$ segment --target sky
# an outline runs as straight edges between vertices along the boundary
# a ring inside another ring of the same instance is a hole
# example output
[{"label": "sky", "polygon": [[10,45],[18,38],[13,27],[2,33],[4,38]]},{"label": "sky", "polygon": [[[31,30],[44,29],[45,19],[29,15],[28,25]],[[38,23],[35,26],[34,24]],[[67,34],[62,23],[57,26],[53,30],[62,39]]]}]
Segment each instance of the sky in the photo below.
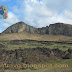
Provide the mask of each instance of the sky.
[{"label": "sky", "polygon": [[0,0],[0,6],[3,5],[7,5],[8,11],[8,19],[3,19],[3,18],[0,14],[0,32],[4,31],[4,30],[13,24],[14,24],[21,21],[25,22],[25,23],[34,27],[39,28],[43,27],[48,26],[51,24],[59,22],[61,23],[72,24],[72,0]]}]

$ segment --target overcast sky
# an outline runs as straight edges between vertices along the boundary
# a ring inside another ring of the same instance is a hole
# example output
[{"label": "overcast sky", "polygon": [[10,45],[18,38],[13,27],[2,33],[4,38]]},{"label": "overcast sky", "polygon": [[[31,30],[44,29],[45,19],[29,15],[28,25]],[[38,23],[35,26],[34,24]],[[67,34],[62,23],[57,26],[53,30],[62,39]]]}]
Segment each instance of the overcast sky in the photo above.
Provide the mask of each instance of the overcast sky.
[{"label": "overcast sky", "polygon": [[49,26],[49,24],[60,22],[65,23],[72,24],[72,0],[0,0],[0,5],[7,5],[8,9],[8,19],[3,19],[0,15],[0,32],[1,32],[7,28],[8,27],[17,22],[22,21],[29,25],[39,28],[38,27],[40,28],[41,27]]}]

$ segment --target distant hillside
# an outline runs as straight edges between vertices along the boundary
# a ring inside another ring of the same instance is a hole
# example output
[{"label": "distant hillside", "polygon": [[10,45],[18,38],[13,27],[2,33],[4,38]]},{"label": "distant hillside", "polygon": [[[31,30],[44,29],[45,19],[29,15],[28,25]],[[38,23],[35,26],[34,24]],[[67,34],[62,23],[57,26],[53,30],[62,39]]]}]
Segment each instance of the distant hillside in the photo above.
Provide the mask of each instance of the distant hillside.
[{"label": "distant hillside", "polygon": [[24,32],[24,31],[29,33],[42,34],[55,35],[61,35],[72,36],[72,25],[60,23],[50,24],[48,28],[48,26],[40,28],[36,28],[32,26],[30,26],[26,24],[23,22],[19,22],[15,24],[14,24],[6,29],[6,30],[1,33],[4,34],[17,33]]},{"label": "distant hillside", "polygon": [[56,23],[54,24],[50,24],[49,27],[49,34],[52,35],[61,35],[72,36],[72,25],[60,23]]},{"label": "distant hillside", "polygon": [[25,31],[29,33],[38,33],[36,28],[33,27],[28,25],[23,22],[19,22],[15,24],[14,24],[6,29],[6,30],[1,33],[5,34],[14,33],[19,33]]}]

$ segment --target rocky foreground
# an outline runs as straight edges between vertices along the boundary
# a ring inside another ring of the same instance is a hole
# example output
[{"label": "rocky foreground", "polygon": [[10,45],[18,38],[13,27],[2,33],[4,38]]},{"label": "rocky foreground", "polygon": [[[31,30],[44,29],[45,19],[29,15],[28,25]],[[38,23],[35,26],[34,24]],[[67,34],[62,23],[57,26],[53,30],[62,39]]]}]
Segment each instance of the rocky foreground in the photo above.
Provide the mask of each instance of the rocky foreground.
[{"label": "rocky foreground", "polygon": [[72,59],[72,50],[70,49],[69,49],[66,51],[62,51],[58,49],[52,49],[44,48],[36,47],[38,48],[34,48],[30,49],[31,48],[25,49],[19,49],[15,50],[17,49],[13,50],[7,50],[1,49],[0,52],[0,64],[3,63],[11,64],[20,63],[24,63],[28,64],[35,63],[40,63],[43,62],[41,63],[45,62],[49,62],[47,61],[51,60],[55,61],[53,60],[57,61],[55,60],[68,59]]}]

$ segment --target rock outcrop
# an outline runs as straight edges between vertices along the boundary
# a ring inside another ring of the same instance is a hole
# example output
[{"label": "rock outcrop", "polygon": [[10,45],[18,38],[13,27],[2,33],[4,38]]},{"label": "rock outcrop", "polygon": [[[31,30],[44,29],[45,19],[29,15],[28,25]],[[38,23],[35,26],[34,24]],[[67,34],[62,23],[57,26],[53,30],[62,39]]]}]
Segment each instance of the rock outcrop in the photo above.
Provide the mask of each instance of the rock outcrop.
[{"label": "rock outcrop", "polygon": [[46,27],[38,28],[38,32],[41,34],[49,34],[49,27],[47,25]]},{"label": "rock outcrop", "polygon": [[60,23],[56,23],[54,24],[50,24],[49,27],[49,34],[52,35],[61,35],[72,36],[72,25]]},{"label": "rock outcrop", "polygon": [[19,22],[15,24],[14,24],[6,29],[6,30],[2,32],[3,34],[14,33],[19,33],[25,31],[29,33],[38,33],[38,30],[35,28],[26,24],[23,22]]},{"label": "rock outcrop", "polygon": [[14,24],[6,29],[6,30],[2,32],[2,34],[13,33],[17,33],[25,31],[26,32],[31,33],[42,34],[55,35],[61,35],[72,36],[72,25],[60,23],[50,24],[48,28],[48,26],[40,28],[36,28],[32,26],[30,26],[26,24],[23,22],[19,22],[15,24]]},{"label": "rock outcrop", "polygon": [[[39,48],[32,48],[24,49],[20,49],[16,50],[18,49],[14,50],[7,50],[1,49],[0,52],[0,63],[3,62],[12,63],[12,64],[17,62],[22,63],[37,63],[38,61],[41,62],[45,61],[46,62],[50,60],[55,60],[56,62],[59,58],[60,60],[67,59],[72,59],[72,51],[70,48],[71,51],[68,51],[69,49],[66,51],[62,51],[58,49],[53,49],[43,48],[37,47]],[[31,60],[31,61],[30,62],[30,60]]]}]

